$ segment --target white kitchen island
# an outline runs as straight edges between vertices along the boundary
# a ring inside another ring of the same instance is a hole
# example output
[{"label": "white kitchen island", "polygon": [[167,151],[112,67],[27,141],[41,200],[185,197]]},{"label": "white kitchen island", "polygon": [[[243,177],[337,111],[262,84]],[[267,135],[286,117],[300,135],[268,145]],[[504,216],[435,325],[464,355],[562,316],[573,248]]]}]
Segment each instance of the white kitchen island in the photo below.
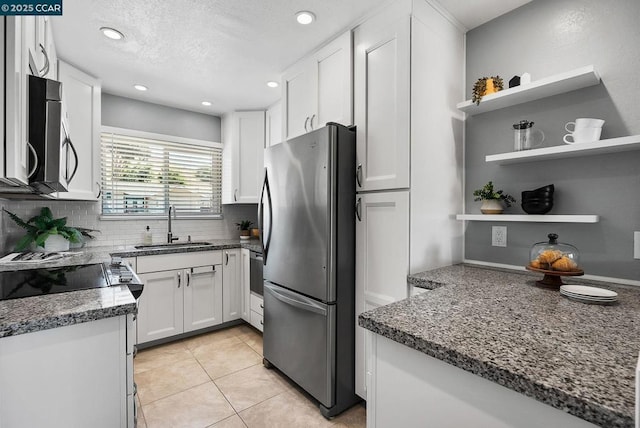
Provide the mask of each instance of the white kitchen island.
[{"label": "white kitchen island", "polygon": [[640,326],[636,318],[640,305],[640,289],[601,282],[595,285],[617,290],[619,302],[610,306],[588,305],[566,299],[556,291],[535,286],[536,275],[518,272],[457,265],[423,273],[412,284],[433,290],[365,313],[358,320],[372,335],[367,390],[367,422],[369,427],[552,427],[633,427],[635,406],[635,371],[640,343]]}]

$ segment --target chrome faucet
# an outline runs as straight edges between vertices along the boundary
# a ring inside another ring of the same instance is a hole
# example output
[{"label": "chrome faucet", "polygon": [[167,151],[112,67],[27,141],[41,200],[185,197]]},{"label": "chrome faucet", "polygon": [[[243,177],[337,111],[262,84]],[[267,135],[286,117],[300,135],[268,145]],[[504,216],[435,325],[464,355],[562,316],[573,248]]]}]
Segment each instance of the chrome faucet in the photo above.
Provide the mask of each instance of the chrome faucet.
[{"label": "chrome faucet", "polygon": [[176,218],[176,211],[174,207],[173,206],[169,206],[168,217],[168,224],[167,243],[169,243],[170,244],[177,240],[179,240],[179,237],[173,237],[172,228],[172,222],[171,215],[173,210],[174,218]]}]

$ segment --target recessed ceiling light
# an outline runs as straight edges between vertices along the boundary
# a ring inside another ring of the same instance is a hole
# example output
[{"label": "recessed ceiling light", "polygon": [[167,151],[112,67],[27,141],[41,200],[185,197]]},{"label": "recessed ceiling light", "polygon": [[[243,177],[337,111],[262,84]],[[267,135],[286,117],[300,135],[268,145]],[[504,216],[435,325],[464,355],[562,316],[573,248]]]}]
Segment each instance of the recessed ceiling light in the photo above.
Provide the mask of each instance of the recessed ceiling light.
[{"label": "recessed ceiling light", "polygon": [[100,30],[106,37],[115,40],[120,40],[124,38],[124,35],[119,31],[113,28],[107,27],[101,27]]},{"label": "recessed ceiling light", "polygon": [[136,90],[141,91],[146,91],[149,89],[145,86],[140,84],[135,84],[134,87]]},{"label": "recessed ceiling light", "polygon": [[269,81],[268,83],[267,81],[267,86],[271,88],[275,88],[279,86],[278,82],[274,81]]},{"label": "recessed ceiling light", "polygon": [[300,11],[296,13],[296,18],[297,22],[303,25],[307,25],[312,23],[315,19],[315,15],[312,12],[308,11]]},{"label": "recessed ceiling light", "polygon": [[210,106],[213,104],[210,102],[206,101],[202,101],[201,105],[202,104],[204,106]]}]

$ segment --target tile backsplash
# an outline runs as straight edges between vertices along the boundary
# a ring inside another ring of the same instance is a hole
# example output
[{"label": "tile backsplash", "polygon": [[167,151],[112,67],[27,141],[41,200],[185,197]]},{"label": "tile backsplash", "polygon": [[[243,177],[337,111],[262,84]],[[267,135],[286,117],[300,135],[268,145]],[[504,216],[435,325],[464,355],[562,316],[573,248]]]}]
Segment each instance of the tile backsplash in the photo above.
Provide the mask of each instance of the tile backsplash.
[{"label": "tile backsplash", "polygon": [[[100,204],[96,202],[74,201],[24,201],[4,200],[0,199],[0,208],[5,208],[22,218],[27,219],[37,214],[42,207],[47,206],[51,209],[55,218],[67,217],[67,225],[101,230],[95,234],[96,238],[87,242],[87,246],[115,246],[140,244],[143,240],[143,233],[148,225],[152,231],[154,243],[165,243],[167,236],[167,218],[148,220],[100,220]],[[239,234],[235,224],[241,220],[247,219],[257,224],[257,206],[251,204],[223,206],[223,219],[201,219],[197,220],[181,218],[178,211],[178,218],[172,221],[173,234],[183,241],[190,235],[192,240],[229,239],[237,238]],[[23,231],[3,211],[0,223],[0,248],[3,254],[11,250],[19,238],[23,235]]]}]

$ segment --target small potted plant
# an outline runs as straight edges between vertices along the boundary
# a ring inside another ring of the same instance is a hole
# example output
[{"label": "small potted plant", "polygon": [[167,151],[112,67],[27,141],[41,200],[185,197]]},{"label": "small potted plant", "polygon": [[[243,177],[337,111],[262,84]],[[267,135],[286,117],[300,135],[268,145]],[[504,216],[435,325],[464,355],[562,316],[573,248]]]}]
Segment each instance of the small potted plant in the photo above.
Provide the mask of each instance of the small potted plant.
[{"label": "small potted plant", "polygon": [[66,226],[67,217],[54,219],[50,209],[47,207],[43,207],[38,215],[31,218],[26,222],[13,213],[3,209],[15,223],[27,232],[18,242],[15,247],[15,251],[20,251],[30,248],[36,251],[52,252],[53,251],[65,251],[69,249],[70,243],[77,243],[82,241],[82,237],[81,232],[72,227]]},{"label": "small potted plant", "polygon": [[250,239],[250,228],[253,223],[252,221],[248,220],[243,220],[238,223],[236,223],[236,225],[240,231],[240,237],[242,240],[246,240]]},{"label": "small potted plant", "polygon": [[484,214],[502,214],[505,205],[510,208],[512,202],[513,203],[517,201],[510,195],[503,192],[503,190],[495,190],[492,181],[489,181],[483,188],[475,190],[473,194],[475,201],[483,201],[481,208],[481,212]]},{"label": "small potted plant", "polygon": [[483,96],[491,94],[499,91],[503,89],[504,83],[502,78],[498,74],[497,76],[485,77],[479,78],[475,83],[472,90],[472,102],[476,103],[478,106]]}]

